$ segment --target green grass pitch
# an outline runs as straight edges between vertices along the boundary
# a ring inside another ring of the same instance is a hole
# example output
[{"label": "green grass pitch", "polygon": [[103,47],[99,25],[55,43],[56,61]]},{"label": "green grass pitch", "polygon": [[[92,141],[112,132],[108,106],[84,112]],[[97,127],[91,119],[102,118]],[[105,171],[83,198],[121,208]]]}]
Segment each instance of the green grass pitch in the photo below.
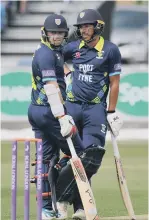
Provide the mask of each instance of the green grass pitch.
[{"label": "green grass pitch", "polygon": [[[129,141],[122,142],[119,141],[118,143],[124,170],[134,209],[136,215],[142,215],[148,213],[148,185],[147,181],[148,173],[147,167],[148,161],[148,152],[147,141],[139,141],[135,142]],[[100,216],[104,217],[109,216],[123,216],[128,215],[127,211],[126,211],[122,201],[118,184],[117,179],[113,154],[111,142],[107,142],[106,147],[106,153],[101,167],[97,174],[93,177],[92,182],[92,186],[96,201],[97,206]],[[11,184],[11,142],[2,142],[1,147],[1,209],[2,207],[1,214],[2,219],[9,220],[11,219],[11,190],[10,192]],[[17,208],[17,220],[23,220],[24,205],[23,203],[24,195],[24,149],[22,143],[18,150],[18,181]],[[30,220],[35,220],[36,218],[35,188],[34,184],[31,184],[30,201]],[[35,148],[33,144],[31,155],[32,161],[34,159]],[[69,216],[70,218],[72,213],[72,209],[70,206],[69,211]],[[31,168],[31,172],[33,173],[33,168]]]}]

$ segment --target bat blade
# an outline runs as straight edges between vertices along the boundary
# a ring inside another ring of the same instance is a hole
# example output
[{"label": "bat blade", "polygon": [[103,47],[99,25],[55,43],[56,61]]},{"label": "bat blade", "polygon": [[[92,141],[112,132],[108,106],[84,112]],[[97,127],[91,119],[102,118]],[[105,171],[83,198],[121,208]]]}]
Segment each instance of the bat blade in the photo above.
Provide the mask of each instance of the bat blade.
[{"label": "bat blade", "polygon": [[124,204],[126,208],[131,219],[132,220],[136,220],[135,214],[133,208],[129,193],[126,180],[124,172],[122,165],[121,159],[116,157],[117,156],[114,156],[115,160],[116,169],[117,173],[117,176],[119,184],[120,189]]},{"label": "bat blade", "polygon": [[75,157],[77,158],[73,158],[70,160],[72,168],[76,181],[80,195],[80,196],[82,200],[83,205],[86,217],[87,220],[99,220],[99,217],[97,213],[96,205],[92,190],[89,183],[87,176],[81,161],[79,157]]},{"label": "bat blade", "polygon": [[131,200],[128,189],[126,180],[122,164],[119,151],[116,139],[114,136],[112,132],[110,132],[111,134],[111,138],[113,147],[115,162],[117,174],[118,181],[120,189],[121,194],[123,199],[124,204],[128,212],[130,219],[131,220],[136,220],[136,219],[133,208]]}]

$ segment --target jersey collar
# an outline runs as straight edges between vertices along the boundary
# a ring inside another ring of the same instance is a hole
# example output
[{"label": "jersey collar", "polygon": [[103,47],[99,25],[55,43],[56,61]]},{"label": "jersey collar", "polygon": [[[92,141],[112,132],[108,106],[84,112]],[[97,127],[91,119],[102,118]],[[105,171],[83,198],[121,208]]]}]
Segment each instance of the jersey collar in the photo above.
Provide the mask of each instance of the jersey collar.
[{"label": "jersey collar", "polygon": [[45,42],[41,37],[41,43],[45,45],[52,50],[53,50],[53,49],[50,44],[49,42]]},{"label": "jersey collar", "polygon": [[[98,51],[100,52],[100,50],[101,52],[104,45],[104,39],[101,35],[100,38],[95,47],[94,48]],[[85,46],[85,42],[83,40],[80,42],[79,49],[80,49]]]}]

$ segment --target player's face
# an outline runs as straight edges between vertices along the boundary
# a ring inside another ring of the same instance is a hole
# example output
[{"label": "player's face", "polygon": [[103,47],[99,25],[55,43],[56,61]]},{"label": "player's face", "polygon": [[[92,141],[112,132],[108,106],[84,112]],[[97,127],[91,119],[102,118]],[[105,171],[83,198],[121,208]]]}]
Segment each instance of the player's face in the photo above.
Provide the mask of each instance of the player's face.
[{"label": "player's face", "polygon": [[54,45],[56,46],[60,46],[62,43],[64,39],[65,33],[66,32],[48,32],[47,34],[49,38],[49,42]]},{"label": "player's face", "polygon": [[91,39],[94,33],[94,26],[91,24],[82,24],[84,25],[80,25],[79,30],[80,28],[81,37],[82,35],[83,40],[87,41]]}]

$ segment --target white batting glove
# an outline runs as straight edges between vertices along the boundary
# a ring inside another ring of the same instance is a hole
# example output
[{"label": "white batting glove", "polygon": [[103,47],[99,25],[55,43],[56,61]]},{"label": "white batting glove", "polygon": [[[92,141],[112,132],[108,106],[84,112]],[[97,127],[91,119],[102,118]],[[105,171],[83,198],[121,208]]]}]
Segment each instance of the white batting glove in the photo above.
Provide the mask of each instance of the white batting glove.
[{"label": "white batting glove", "polygon": [[119,134],[119,132],[123,124],[122,118],[121,120],[120,118],[117,114],[116,112],[112,112],[114,113],[109,113],[107,114],[107,118],[108,124],[111,130],[114,135],[114,136],[118,136]]},{"label": "white batting glove", "polygon": [[62,117],[58,119],[60,124],[61,129],[61,133],[63,137],[67,138],[71,136],[75,133],[76,133],[76,129],[77,130],[74,122],[72,117],[68,115],[66,115],[62,116]]}]

